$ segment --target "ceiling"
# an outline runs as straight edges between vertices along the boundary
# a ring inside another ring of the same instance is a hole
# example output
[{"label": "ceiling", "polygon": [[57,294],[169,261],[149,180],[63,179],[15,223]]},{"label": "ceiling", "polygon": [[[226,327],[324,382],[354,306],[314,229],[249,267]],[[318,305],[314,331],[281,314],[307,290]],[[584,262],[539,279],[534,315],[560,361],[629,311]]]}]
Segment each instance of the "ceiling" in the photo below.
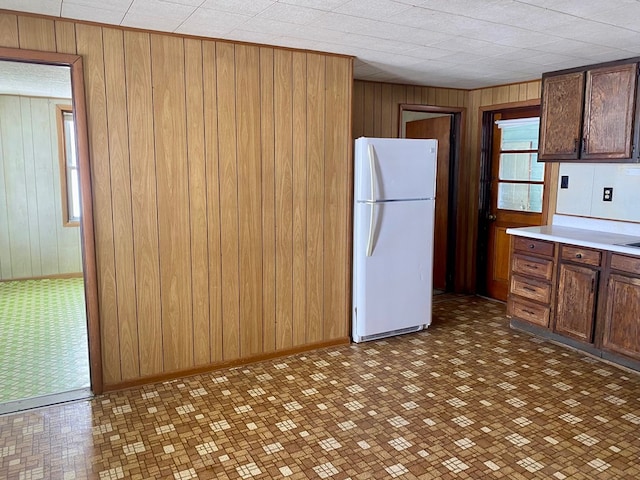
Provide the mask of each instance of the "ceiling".
[{"label": "ceiling", "polygon": [[356,57],[354,74],[358,79],[471,89],[539,78],[543,72],[636,56],[640,56],[640,0],[108,0],[0,0],[0,8],[147,29],[352,55]]}]

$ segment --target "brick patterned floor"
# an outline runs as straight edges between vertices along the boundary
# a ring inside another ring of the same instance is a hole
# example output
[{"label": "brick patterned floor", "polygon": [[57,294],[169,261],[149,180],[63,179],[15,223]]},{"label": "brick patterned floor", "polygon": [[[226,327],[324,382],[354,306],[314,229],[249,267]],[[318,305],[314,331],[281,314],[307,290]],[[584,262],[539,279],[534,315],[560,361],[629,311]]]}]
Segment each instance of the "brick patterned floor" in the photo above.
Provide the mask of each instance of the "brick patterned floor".
[{"label": "brick patterned floor", "polygon": [[127,479],[159,478],[166,479],[369,479],[376,478],[426,479],[531,478],[562,479],[640,479],[640,376],[509,329],[503,305],[476,297],[444,295],[435,299],[433,324],[427,331],[370,343],[337,347],[110,394],[85,401],[0,417],[0,478]]}]

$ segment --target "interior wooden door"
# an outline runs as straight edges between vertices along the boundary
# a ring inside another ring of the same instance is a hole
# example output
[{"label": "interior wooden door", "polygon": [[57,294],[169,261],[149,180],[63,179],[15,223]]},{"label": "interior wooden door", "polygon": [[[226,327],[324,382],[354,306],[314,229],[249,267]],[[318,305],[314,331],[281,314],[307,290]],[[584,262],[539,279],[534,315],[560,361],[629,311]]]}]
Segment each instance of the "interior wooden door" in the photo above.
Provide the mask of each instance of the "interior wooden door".
[{"label": "interior wooden door", "polygon": [[450,146],[452,115],[448,114],[438,117],[406,122],[406,138],[425,138],[438,140],[435,216],[433,284],[435,289],[446,290],[448,213],[449,207],[449,170]]},{"label": "interior wooden door", "polygon": [[510,239],[506,232],[507,228],[541,225],[545,164],[537,161],[539,107],[510,113],[499,113],[494,115],[494,120],[502,120],[507,122],[493,122],[493,134],[491,162],[490,206],[487,216],[488,226],[486,285],[485,292],[489,297],[506,301],[509,283]]}]

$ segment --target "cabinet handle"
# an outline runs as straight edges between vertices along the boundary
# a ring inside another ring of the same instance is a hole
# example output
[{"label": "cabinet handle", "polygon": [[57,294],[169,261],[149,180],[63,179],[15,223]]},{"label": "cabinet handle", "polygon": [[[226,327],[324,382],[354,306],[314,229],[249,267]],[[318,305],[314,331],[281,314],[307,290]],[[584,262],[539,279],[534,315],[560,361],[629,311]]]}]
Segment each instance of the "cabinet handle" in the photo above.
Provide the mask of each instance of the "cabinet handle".
[{"label": "cabinet handle", "polygon": [[534,312],[529,310],[523,309],[523,312],[528,314],[531,315],[535,315],[535,313]]},{"label": "cabinet handle", "polygon": [[582,254],[580,253],[578,253],[574,256],[579,259],[583,258],[582,257]]},{"label": "cabinet handle", "polygon": [[574,140],[574,148],[573,153],[577,153],[578,152],[579,140],[580,139],[576,138]]},{"label": "cabinet handle", "polygon": [[590,293],[593,294],[594,292],[595,284],[595,280],[596,279],[592,278],[591,283],[591,289]]},{"label": "cabinet handle", "polygon": [[534,270],[537,270],[538,268],[538,266],[536,265],[526,264],[525,266],[528,268],[530,268]]},{"label": "cabinet handle", "polygon": [[586,153],[587,145],[587,139],[585,135],[582,140],[582,153]]},{"label": "cabinet handle", "polygon": [[533,288],[527,286],[523,286],[523,289],[531,292],[534,292],[537,291]]},{"label": "cabinet handle", "polygon": [[531,243],[533,244],[529,244],[529,249],[533,249],[535,248],[535,244]]}]

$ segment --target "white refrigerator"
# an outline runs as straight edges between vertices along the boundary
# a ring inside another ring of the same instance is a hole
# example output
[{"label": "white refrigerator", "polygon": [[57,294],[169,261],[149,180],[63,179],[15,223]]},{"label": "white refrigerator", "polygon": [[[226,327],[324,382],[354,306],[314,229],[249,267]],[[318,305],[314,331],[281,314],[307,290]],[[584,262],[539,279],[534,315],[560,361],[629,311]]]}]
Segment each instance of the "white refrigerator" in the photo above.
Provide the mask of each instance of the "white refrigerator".
[{"label": "white refrigerator", "polygon": [[353,272],[352,338],[355,343],[421,330],[431,324],[433,245],[434,229],[437,141],[416,139],[386,139],[361,137],[355,141],[355,170]]}]

